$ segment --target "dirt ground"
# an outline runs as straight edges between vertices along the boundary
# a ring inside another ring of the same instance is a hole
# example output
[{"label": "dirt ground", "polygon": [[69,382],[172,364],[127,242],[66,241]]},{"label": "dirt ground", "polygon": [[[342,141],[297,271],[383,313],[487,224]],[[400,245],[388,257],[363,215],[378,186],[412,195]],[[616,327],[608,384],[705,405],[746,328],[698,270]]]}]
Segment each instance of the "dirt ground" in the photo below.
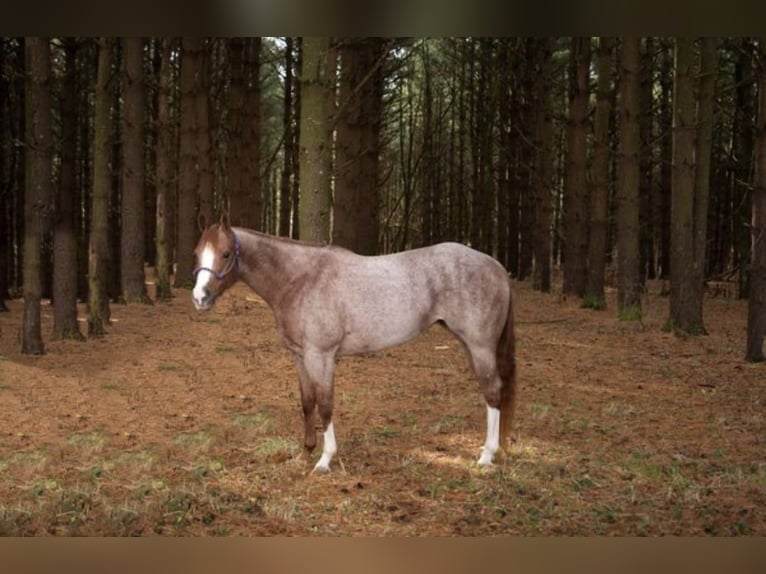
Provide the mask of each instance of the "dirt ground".
[{"label": "dirt ground", "polygon": [[309,475],[312,462],[301,458],[302,425],[297,382],[290,354],[281,345],[268,307],[242,284],[235,287],[208,313],[195,312],[188,291],[178,290],[172,303],[112,307],[113,322],[106,337],[85,342],[50,341],[52,308],[43,307],[47,355],[32,358],[18,353],[23,301],[10,301],[11,313],[0,314],[0,534],[7,535],[684,535],[766,535],[766,437],[764,421],[766,366],[743,362],[746,303],[723,297],[708,298],[704,311],[709,336],[682,339],[662,331],[669,304],[654,284],[645,298],[643,322],[620,322],[615,318],[613,293],[606,312],[584,310],[573,300],[534,292],[527,283],[514,283],[520,389],[512,450],[489,470],[475,465],[484,438],[485,409],[461,345],[438,325],[409,344],[368,357],[343,358],[337,367],[335,423],[339,452],[330,475]]}]

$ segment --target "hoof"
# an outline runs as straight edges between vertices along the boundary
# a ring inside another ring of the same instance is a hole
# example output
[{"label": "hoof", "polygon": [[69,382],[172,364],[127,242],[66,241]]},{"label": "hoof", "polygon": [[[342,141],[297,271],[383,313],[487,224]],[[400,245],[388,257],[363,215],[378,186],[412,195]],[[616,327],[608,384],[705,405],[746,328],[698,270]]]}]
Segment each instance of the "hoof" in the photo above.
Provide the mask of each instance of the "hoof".
[{"label": "hoof", "polygon": [[328,464],[321,464],[321,460],[320,462],[316,464],[310,474],[318,473],[319,474],[327,474],[331,472],[331,470]]},{"label": "hoof", "polygon": [[490,452],[484,451],[478,459],[477,464],[482,467],[489,467],[493,466],[493,461],[494,455]]}]

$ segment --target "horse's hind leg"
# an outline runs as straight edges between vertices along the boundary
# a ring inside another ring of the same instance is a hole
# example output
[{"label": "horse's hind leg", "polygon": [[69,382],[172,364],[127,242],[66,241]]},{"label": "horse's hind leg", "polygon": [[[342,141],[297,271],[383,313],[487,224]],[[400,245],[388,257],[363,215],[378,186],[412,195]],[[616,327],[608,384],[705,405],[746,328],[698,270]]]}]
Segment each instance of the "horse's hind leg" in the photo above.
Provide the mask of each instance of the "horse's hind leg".
[{"label": "horse's hind leg", "polygon": [[[299,369],[301,376],[301,388],[304,389],[304,382],[310,389],[312,405],[310,416],[305,419],[306,429],[306,445],[308,449],[310,431],[313,442],[311,448],[316,444],[316,429],[314,424],[313,403],[317,406],[323,430],[323,451],[320,459],[314,467],[314,471],[326,472],[330,470],[330,463],[337,450],[332,420],[333,404],[333,380],[335,361],[334,353],[306,350],[303,355]],[[304,400],[304,417],[306,417],[306,409],[308,402]]]},{"label": "horse's hind leg", "polygon": [[487,404],[487,430],[486,439],[477,463],[482,466],[491,465],[495,454],[500,448],[500,410],[502,382],[497,369],[497,361],[494,348],[490,347],[466,344],[471,358],[473,369],[478,379],[481,390]]}]

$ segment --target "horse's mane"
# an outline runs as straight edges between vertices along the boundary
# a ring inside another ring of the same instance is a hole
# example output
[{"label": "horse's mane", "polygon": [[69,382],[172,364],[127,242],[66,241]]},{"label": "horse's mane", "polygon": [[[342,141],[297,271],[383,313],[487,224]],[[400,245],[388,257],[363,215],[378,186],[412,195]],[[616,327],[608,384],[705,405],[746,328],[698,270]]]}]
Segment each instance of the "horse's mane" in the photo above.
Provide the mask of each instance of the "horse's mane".
[{"label": "horse's mane", "polygon": [[266,239],[270,241],[275,241],[286,244],[317,248],[326,249],[337,251],[351,252],[350,250],[333,244],[310,241],[302,240],[298,240],[290,237],[278,236],[247,228],[236,226],[231,228],[233,230],[258,237]]}]

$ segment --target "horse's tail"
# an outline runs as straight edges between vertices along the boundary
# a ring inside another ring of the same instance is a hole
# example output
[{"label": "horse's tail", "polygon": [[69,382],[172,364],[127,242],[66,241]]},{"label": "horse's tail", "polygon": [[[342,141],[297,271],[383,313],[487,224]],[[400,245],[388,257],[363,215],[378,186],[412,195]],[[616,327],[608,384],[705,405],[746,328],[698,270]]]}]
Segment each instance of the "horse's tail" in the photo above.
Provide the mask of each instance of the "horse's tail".
[{"label": "horse's tail", "polygon": [[516,369],[514,323],[511,286],[509,281],[508,313],[505,324],[497,345],[496,355],[499,375],[501,379],[500,402],[500,447],[506,449],[510,440],[516,396]]}]

